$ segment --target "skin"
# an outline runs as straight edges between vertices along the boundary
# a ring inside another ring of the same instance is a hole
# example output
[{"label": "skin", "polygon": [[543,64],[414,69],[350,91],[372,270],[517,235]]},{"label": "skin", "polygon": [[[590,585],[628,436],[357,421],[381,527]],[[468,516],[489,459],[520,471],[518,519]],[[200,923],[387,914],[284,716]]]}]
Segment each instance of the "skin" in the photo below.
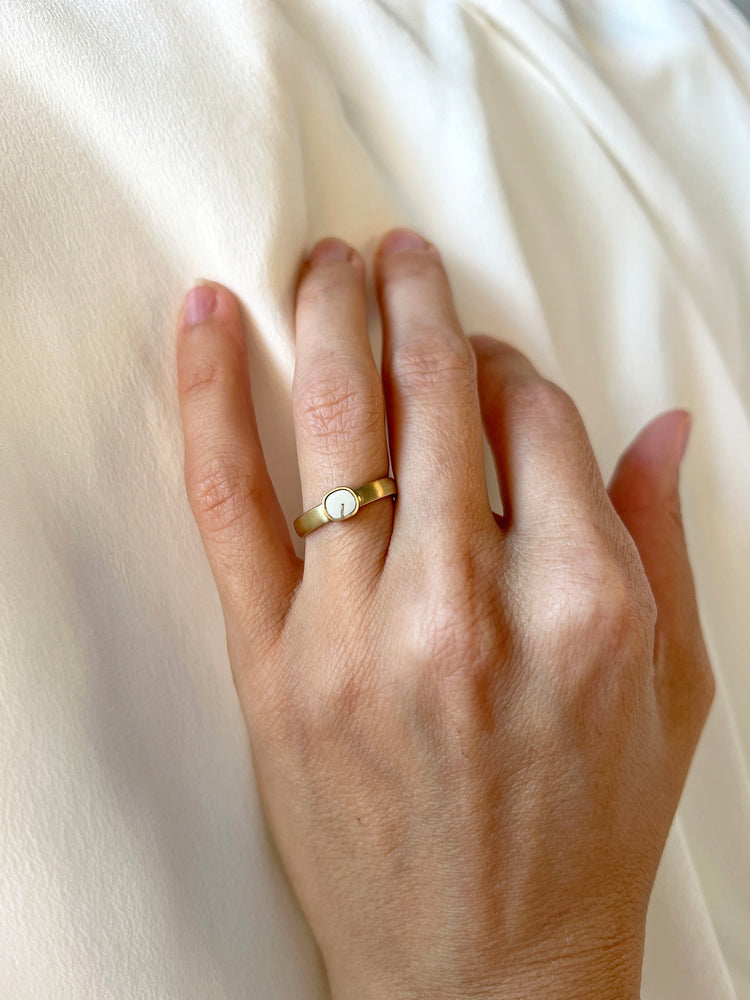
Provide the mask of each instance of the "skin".
[{"label": "skin", "polygon": [[[334,485],[358,485],[389,474],[388,444],[400,495],[364,506],[352,520],[325,525],[306,536],[304,561],[298,558],[263,458],[253,409],[244,333],[237,302],[228,288],[210,281],[216,309],[200,323],[186,302],[177,320],[178,391],[185,443],[185,488],[220,595],[234,680],[249,735],[262,806],[293,889],[320,948],[335,1000],[639,998],[647,908],[654,878],[716,686],[701,629],[680,511],[678,476],[690,422],[686,411],[670,410],[648,423],[625,450],[606,488],[574,401],[510,345],[462,331],[440,255],[435,248],[393,250],[409,231],[393,230],[380,245],[374,265],[384,335],[382,381],[367,341],[364,261],[338,239],[323,240],[300,271],[296,297],[296,363],[292,391],[303,509],[315,506]],[[490,508],[482,458],[482,422],[495,457],[504,514]]]}]

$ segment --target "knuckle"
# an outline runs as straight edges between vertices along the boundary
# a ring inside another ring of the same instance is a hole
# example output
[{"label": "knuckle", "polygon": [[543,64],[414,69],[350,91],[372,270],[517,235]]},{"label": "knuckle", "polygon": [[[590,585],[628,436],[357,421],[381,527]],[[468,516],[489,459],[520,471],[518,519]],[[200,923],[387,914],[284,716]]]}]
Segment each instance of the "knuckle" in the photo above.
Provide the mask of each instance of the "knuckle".
[{"label": "knuckle", "polygon": [[[552,588],[537,622],[532,624],[531,641],[532,655],[551,694],[563,711],[572,712],[605,726],[607,719],[622,718],[624,713],[637,712],[648,687],[645,679],[652,669],[655,636],[654,631],[655,617],[637,589],[631,585],[628,573],[612,561],[589,559],[586,566],[569,567]],[[556,669],[550,674],[546,665],[553,661]]]},{"label": "knuckle", "polygon": [[653,635],[653,622],[641,603],[625,583],[620,582],[616,591],[612,588],[606,598],[596,609],[596,614],[593,620],[597,634],[601,634],[604,647],[614,653],[631,658],[644,652],[650,648]]},{"label": "knuckle", "polygon": [[476,573],[476,566],[460,568],[457,563],[432,563],[427,570],[427,577],[420,588],[419,607],[415,615],[411,604],[409,618],[399,630],[401,641],[406,647],[406,662],[419,673],[449,677],[470,671],[479,658],[486,633],[486,622],[491,620],[487,605],[487,594],[477,581],[487,578]]},{"label": "knuckle", "polygon": [[601,584],[594,589],[589,588],[584,591],[582,597],[583,619],[584,629],[594,635],[602,647],[616,651],[631,650],[635,647],[640,647],[646,637],[648,624],[627,582],[617,567],[602,575]]},{"label": "knuckle", "polygon": [[574,401],[567,392],[554,382],[537,376],[525,376],[508,382],[504,390],[505,395],[513,407],[547,419],[551,424],[569,420],[577,411]]},{"label": "knuckle", "polygon": [[434,387],[443,389],[447,386],[473,387],[475,379],[476,359],[469,342],[454,333],[427,328],[413,333],[406,344],[394,352],[391,362],[391,374],[403,389],[420,391]]},{"label": "knuckle", "polygon": [[[489,608],[476,604],[470,608],[445,605],[429,624],[423,622],[421,628],[413,629],[409,639],[407,684],[425,715],[443,723],[456,723],[467,735],[493,713],[493,707],[512,682],[508,647],[510,632],[501,615],[489,613]],[[498,657],[498,650],[506,650]]]},{"label": "knuckle", "polygon": [[230,457],[219,455],[212,456],[202,464],[186,471],[186,487],[191,505],[203,529],[213,533],[223,532],[244,517],[249,508],[257,501],[259,488],[255,478]]},{"label": "knuckle", "polygon": [[382,394],[375,372],[371,375],[351,367],[330,364],[323,367],[317,367],[313,373],[295,378],[292,393],[292,405],[296,425],[312,438],[328,440],[355,439],[368,434],[380,427],[384,418]]},{"label": "knuckle", "polygon": [[646,598],[633,587],[628,574],[620,564],[602,554],[579,554],[575,562],[570,562],[547,578],[548,583],[537,603],[536,630],[543,642],[593,651],[597,657],[605,653],[616,656],[641,652],[651,644],[656,617],[655,601]]},{"label": "knuckle", "polygon": [[452,684],[468,681],[478,668],[476,622],[468,613],[457,615],[444,606],[428,623],[423,620],[414,624],[404,638],[409,674],[417,679],[417,683],[427,682],[433,690],[445,683]]}]

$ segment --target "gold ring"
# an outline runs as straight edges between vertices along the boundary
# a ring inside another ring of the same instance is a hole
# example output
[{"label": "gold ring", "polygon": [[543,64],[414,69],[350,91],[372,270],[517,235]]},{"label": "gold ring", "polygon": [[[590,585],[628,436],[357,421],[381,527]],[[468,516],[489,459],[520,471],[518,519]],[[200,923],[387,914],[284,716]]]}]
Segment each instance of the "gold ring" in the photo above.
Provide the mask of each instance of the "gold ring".
[{"label": "gold ring", "polygon": [[362,506],[384,497],[397,496],[396,484],[394,478],[386,477],[365,484],[356,488],[345,486],[338,487],[328,492],[320,504],[304,512],[294,520],[294,527],[298,535],[302,537],[319,527],[331,521],[341,521],[354,517]]}]

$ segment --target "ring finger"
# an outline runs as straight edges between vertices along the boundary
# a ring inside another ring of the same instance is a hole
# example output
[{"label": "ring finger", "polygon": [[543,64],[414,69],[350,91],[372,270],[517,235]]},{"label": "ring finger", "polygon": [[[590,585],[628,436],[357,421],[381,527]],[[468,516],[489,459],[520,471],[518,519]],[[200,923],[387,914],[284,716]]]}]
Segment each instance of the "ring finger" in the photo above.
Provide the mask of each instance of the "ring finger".
[{"label": "ring finger", "polygon": [[[327,493],[339,486],[356,488],[370,481],[388,476],[389,464],[382,383],[373,357],[367,330],[364,263],[357,253],[341,241],[329,238],[319,243],[301,270],[296,299],[296,356],[292,400],[304,510],[319,505]],[[381,569],[393,525],[393,500],[387,498],[367,504],[352,519],[324,524],[306,536],[304,576],[330,575],[340,564],[350,587],[352,559],[357,561],[356,579],[369,584]]]}]

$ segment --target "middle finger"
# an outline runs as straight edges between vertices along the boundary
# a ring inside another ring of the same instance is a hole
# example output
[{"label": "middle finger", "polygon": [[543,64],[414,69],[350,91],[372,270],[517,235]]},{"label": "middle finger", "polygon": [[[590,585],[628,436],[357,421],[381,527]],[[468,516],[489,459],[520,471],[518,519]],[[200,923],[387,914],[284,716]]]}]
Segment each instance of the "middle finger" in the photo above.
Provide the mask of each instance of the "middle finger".
[{"label": "middle finger", "polygon": [[405,537],[417,537],[430,527],[449,538],[461,526],[470,529],[496,526],[489,499],[484,469],[482,428],[474,353],[457,317],[448,280],[438,252],[410,230],[396,230],[387,235],[376,256],[376,284],[383,325],[383,380],[386,400],[390,449],[400,495],[394,532],[404,529]]}]

